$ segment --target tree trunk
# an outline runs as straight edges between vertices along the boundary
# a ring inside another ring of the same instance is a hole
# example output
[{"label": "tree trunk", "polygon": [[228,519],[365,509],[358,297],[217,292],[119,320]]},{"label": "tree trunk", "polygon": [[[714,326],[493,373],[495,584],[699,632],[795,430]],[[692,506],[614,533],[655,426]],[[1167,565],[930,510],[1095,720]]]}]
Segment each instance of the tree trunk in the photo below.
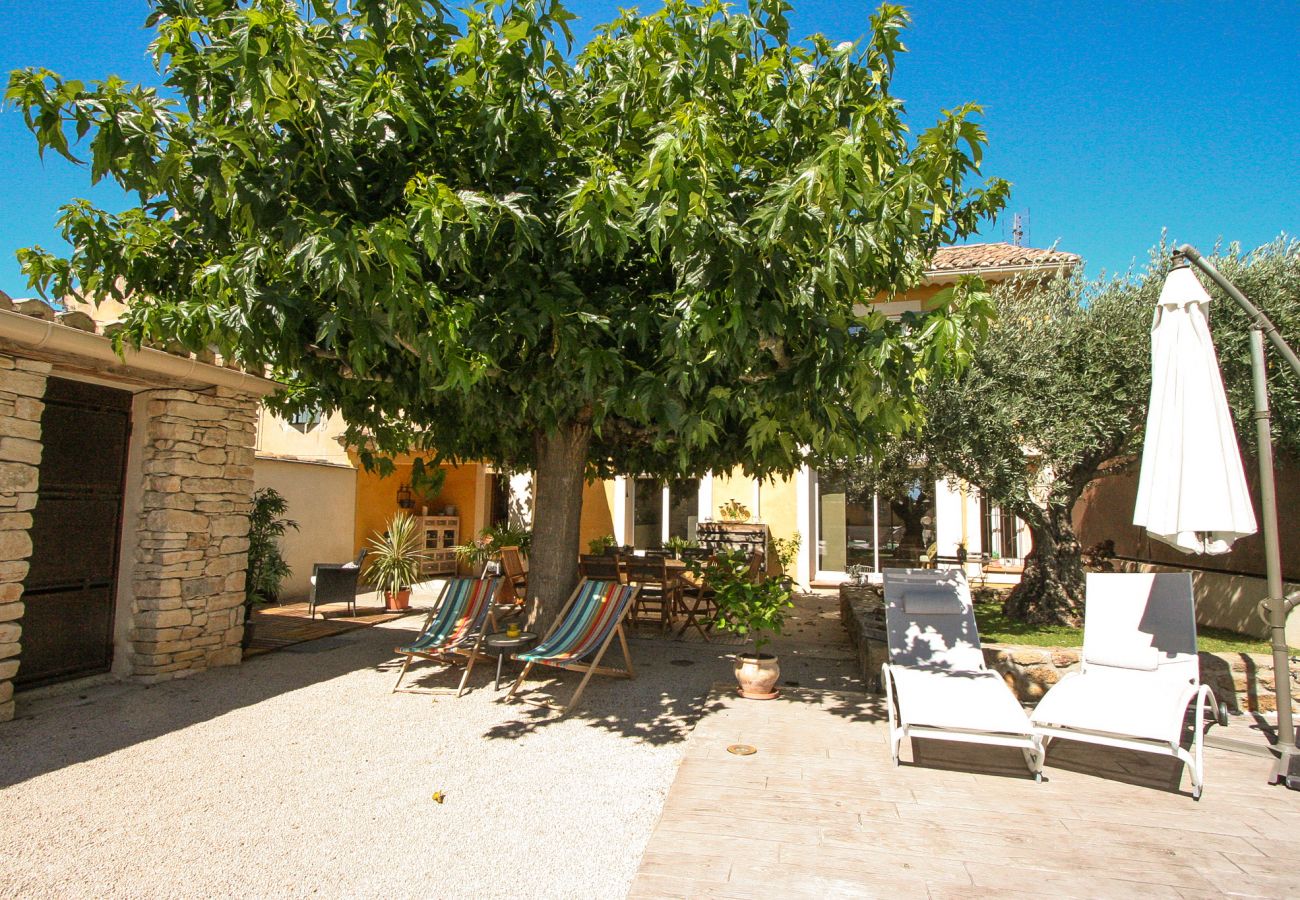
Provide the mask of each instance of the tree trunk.
[{"label": "tree trunk", "polygon": [[1079,625],[1082,617],[1084,592],[1082,549],[1073,530],[1071,509],[1052,506],[1035,516],[1024,517],[1032,536],[1033,548],[1025,560],[1025,569],[1020,582],[1011,592],[1004,603],[1004,613],[1017,620],[1040,625]]},{"label": "tree trunk", "polygon": [[591,434],[589,424],[568,423],[551,432],[538,432],[534,437],[536,448],[536,471],[533,502],[533,534],[529,558],[528,595],[531,607],[528,611],[528,628],[542,635],[550,629],[577,581],[581,511],[588,450]]}]

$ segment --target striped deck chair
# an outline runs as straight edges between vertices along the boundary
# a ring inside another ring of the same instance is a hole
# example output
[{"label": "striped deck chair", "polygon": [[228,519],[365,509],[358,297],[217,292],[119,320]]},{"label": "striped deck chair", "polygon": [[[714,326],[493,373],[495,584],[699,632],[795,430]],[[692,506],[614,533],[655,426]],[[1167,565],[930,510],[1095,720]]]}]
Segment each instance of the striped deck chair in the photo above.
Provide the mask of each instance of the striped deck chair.
[{"label": "striped deck chair", "polygon": [[[567,707],[558,707],[566,713],[574,708],[593,673],[631,679],[635,674],[622,624],[639,589],[637,585],[584,579],[579,583],[544,640],[531,650],[514,654],[513,658],[525,662],[524,667],[505,699],[510,700],[520,688],[532,667],[537,664],[584,672],[584,676]],[[600,661],[615,636],[619,639],[626,667],[621,669],[600,665]],[[590,662],[581,662],[586,657],[591,657]]]},{"label": "striped deck chair", "polygon": [[500,589],[503,577],[479,578],[460,577],[448,579],[441,593],[439,604],[429,616],[421,633],[412,644],[395,648],[395,653],[406,656],[393,691],[397,691],[412,661],[416,656],[454,665],[453,655],[466,657],[466,667],[457,691],[457,697],[463,693],[476,659],[486,656],[479,650],[492,618],[493,601]]}]

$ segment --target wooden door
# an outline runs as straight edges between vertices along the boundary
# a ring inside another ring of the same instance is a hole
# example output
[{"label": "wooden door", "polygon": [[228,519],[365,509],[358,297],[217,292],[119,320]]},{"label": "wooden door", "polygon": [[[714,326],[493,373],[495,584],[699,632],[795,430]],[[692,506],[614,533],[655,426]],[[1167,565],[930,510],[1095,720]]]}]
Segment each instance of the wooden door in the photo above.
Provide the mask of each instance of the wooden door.
[{"label": "wooden door", "polygon": [[22,596],[26,606],[22,624],[20,667],[15,683],[28,686],[107,671],[111,665],[115,596],[131,403],[131,393],[80,382],[49,378],[42,422],[43,452],[31,534],[33,550]]}]

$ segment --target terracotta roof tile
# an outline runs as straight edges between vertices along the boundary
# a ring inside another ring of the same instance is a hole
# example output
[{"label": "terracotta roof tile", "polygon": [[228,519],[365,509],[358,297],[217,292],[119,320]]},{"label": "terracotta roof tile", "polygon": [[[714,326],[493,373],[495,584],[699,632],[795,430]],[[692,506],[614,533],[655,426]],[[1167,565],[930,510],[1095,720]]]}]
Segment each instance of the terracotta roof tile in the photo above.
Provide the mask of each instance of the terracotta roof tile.
[{"label": "terracotta roof tile", "polygon": [[939,248],[926,272],[933,274],[963,270],[1023,268],[1043,267],[1052,268],[1077,266],[1081,260],[1078,255],[1062,251],[1017,246],[1007,243],[983,243]]}]

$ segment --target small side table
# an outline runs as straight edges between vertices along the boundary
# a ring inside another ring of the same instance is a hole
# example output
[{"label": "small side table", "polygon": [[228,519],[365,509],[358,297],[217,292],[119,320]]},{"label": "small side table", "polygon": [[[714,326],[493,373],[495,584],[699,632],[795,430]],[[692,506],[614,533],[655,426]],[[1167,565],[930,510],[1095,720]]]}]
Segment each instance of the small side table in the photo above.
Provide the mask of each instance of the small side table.
[{"label": "small side table", "polygon": [[497,651],[497,660],[496,679],[494,689],[499,690],[504,657],[509,651],[522,649],[536,641],[538,636],[535,632],[521,631],[517,636],[511,637],[505,631],[488,634],[484,641],[486,646]]}]

